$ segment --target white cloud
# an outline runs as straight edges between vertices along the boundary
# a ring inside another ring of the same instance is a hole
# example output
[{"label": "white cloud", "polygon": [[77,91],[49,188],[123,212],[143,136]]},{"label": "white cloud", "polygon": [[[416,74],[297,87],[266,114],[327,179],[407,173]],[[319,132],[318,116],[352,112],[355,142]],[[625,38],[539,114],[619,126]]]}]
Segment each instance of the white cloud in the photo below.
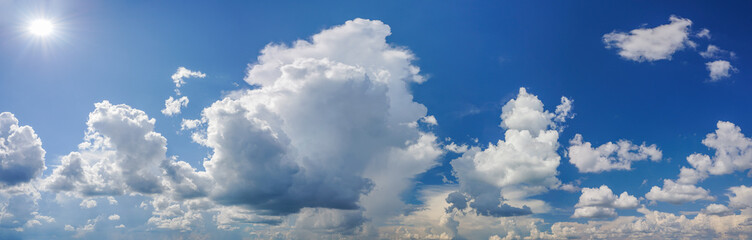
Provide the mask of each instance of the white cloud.
[{"label": "white cloud", "polygon": [[181,66],[177,70],[171,77],[177,88],[181,87],[185,82],[184,78],[203,78],[207,76],[203,73],[199,71],[192,71]]},{"label": "white cloud", "polygon": [[108,203],[111,205],[115,205],[119,202],[112,196],[108,196],[107,199],[108,199]]},{"label": "white cloud", "polygon": [[716,46],[711,44],[709,44],[706,50],[698,53],[704,58],[718,58],[722,56],[723,55],[728,55],[732,56],[735,54],[732,52],[728,52],[730,51],[723,50]]},{"label": "white cloud", "polygon": [[704,28],[699,32],[695,35],[695,36],[699,38],[705,38],[709,39],[711,38],[710,31],[708,29]]},{"label": "white cloud", "polygon": [[97,206],[97,202],[95,200],[91,199],[85,199],[78,205],[82,208],[93,208]]},{"label": "white cloud", "polygon": [[422,118],[419,120],[423,123],[425,123],[431,126],[437,126],[438,124],[437,120],[433,115],[429,115]]},{"label": "white cloud", "polygon": [[[119,224],[121,225],[118,225],[114,228],[120,229],[121,228],[125,228],[125,225],[123,224]],[[66,226],[68,226],[67,224]]]},{"label": "white cloud", "polygon": [[444,145],[444,149],[451,152],[458,153],[463,153],[467,151],[468,151],[469,148],[467,144],[457,145],[456,143],[452,142],[450,144]]},{"label": "white cloud", "polygon": [[667,179],[664,182],[663,187],[653,186],[650,191],[645,196],[648,200],[668,202],[674,204],[680,204],[688,202],[693,202],[699,200],[707,200],[711,201],[716,199],[714,197],[710,196],[708,191],[700,187],[694,186],[695,185],[677,183],[671,180]]},{"label": "white cloud", "polygon": [[689,156],[687,160],[695,169],[701,173],[716,175],[728,174],[737,171],[742,171],[752,169],[752,139],[748,138],[741,132],[741,128],[730,122],[722,121],[717,121],[717,130],[713,133],[709,133],[702,142],[706,146],[714,150],[716,155],[712,156],[696,153]]},{"label": "white cloud", "polygon": [[200,119],[182,119],[181,124],[181,131],[183,130],[187,130],[194,129],[198,127],[205,122]]},{"label": "white cloud", "polygon": [[577,192],[581,190],[581,188],[571,183],[565,183],[567,184],[563,184],[558,188],[560,189],[569,192]]},{"label": "white cloud", "polygon": [[[499,140],[497,144],[490,143],[486,149],[482,150],[478,147],[473,147],[467,151],[460,157],[451,161],[453,167],[460,184],[460,191],[449,195],[447,201],[451,203],[453,208],[462,210],[469,206],[479,214],[491,216],[506,216],[525,215],[534,212],[530,205],[522,204],[514,204],[515,199],[518,203],[532,203],[524,200],[529,196],[557,188],[561,182],[556,178],[560,157],[557,152],[558,146],[558,132],[552,120],[555,115],[543,109],[543,103],[534,95],[530,94],[522,87],[516,99],[512,99],[502,107],[502,121],[501,126],[507,129],[504,140]],[[502,202],[502,198],[512,201]]]},{"label": "white cloud", "polygon": [[746,208],[752,208],[752,187],[748,187],[743,185],[729,188],[730,193],[729,196],[729,206],[733,208],[739,209]]},{"label": "white cloud", "polygon": [[723,216],[733,214],[733,211],[728,208],[727,206],[720,204],[710,204],[704,209],[702,211],[703,214],[712,215],[716,215]]},{"label": "white cloud", "polygon": [[165,108],[160,111],[165,115],[170,116],[181,113],[181,107],[186,107],[189,102],[189,99],[185,96],[182,97],[178,99],[174,99],[171,95],[169,98],[165,100]]},{"label": "white cloud", "polygon": [[715,61],[706,63],[706,66],[709,72],[710,80],[713,81],[718,81],[724,78],[730,77],[731,73],[738,70],[732,66],[729,61],[723,60],[717,60]]},{"label": "white cloud", "polygon": [[108,218],[109,220],[114,221],[120,220],[120,216],[116,214],[112,214],[114,215],[110,215]]},{"label": "white cloud", "polygon": [[661,25],[654,28],[640,28],[632,30],[629,33],[614,31],[603,36],[603,40],[607,48],[618,48],[620,56],[626,59],[641,62],[645,61],[670,60],[672,55],[677,51],[681,50],[688,45],[692,45],[688,38],[689,30],[692,22],[688,19],[671,16],[669,24]]},{"label": "white cloud", "polygon": [[560,122],[564,122],[567,120],[565,119],[570,119],[574,118],[574,114],[572,113],[573,105],[573,101],[568,98],[562,96],[561,99],[561,104],[556,107],[555,112],[556,117],[554,119],[555,121]]},{"label": "white cloud", "polygon": [[30,126],[22,126],[18,124],[18,120],[11,112],[2,112],[0,115],[0,189],[4,187],[17,185],[29,182],[36,177],[40,175],[45,168],[46,170],[44,159],[46,152],[42,147],[42,142]]},{"label": "white cloud", "polygon": [[662,158],[662,153],[655,144],[649,146],[644,143],[638,146],[626,140],[619,140],[616,144],[609,142],[600,146],[593,148],[590,142],[583,142],[581,134],[577,134],[570,141],[570,146],[567,151],[570,162],[577,167],[580,172],[593,172],[597,173],[605,171],[618,170],[630,170],[633,161],[647,160],[658,161]]},{"label": "white cloud", "polygon": [[610,208],[593,206],[589,206],[585,207],[580,207],[576,208],[571,218],[607,218],[616,217],[617,214],[614,208]]},{"label": "white cloud", "polygon": [[67,225],[64,226],[64,230],[67,231],[75,231],[75,228],[73,226],[65,224]]},{"label": "white cloud", "polygon": [[625,191],[618,196],[616,196],[608,186],[604,185],[598,188],[583,188],[579,201],[575,206],[576,208],[573,217],[576,218],[586,217],[591,218],[601,218],[614,217],[617,215],[614,208],[625,209],[636,208],[639,204],[639,200]]}]

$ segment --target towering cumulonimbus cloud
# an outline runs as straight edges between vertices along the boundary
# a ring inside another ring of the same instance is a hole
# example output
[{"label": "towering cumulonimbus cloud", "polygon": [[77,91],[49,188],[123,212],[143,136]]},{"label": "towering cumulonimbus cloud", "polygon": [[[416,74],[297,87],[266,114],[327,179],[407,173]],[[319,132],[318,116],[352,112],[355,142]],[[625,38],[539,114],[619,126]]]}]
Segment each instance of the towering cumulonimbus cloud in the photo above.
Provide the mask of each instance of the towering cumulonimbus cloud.
[{"label": "towering cumulonimbus cloud", "polygon": [[[506,129],[504,140],[499,140],[497,144],[490,143],[487,148],[473,147],[451,162],[453,168],[460,185],[459,191],[449,194],[446,200],[451,204],[449,211],[456,209],[461,211],[467,208],[473,209],[477,214],[489,216],[508,216],[527,215],[533,212],[530,206],[523,204],[510,205],[508,200],[517,200],[524,203],[527,197],[544,192],[557,187],[562,183],[556,177],[560,162],[557,126],[553,119],[565,119],[545,110],[542,102],[535,95],[529,94],[525,88],[521,88],[516,98],[509,101],[502,107],[501,122],[500,126]],[[556,109],[566,109],[571,108],[571,101],[562,97],[562,105],[567,105]],[[556,112],[569,114],[569,111],[560,110]]]}]

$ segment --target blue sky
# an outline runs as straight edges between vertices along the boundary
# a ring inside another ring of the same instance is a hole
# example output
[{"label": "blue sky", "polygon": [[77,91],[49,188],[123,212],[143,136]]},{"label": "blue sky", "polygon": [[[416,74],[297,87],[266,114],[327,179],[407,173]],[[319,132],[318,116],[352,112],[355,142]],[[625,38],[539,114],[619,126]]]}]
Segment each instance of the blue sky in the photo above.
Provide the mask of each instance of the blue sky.
[{"label": "blue sky", "polygon": [[[723,2],[509,2],[225,2],[221,4],[185,2],[2,1],[0,11],[0,238],[38,239],[163,238],[260,238],[299,239],[322,238],[388,239],[645,238],[743,238],[752,234],[752,181],[752,132],[748,74],[750,2]],[[49,20],[53,31],[45,36],[29,26],[37,19]]]}]

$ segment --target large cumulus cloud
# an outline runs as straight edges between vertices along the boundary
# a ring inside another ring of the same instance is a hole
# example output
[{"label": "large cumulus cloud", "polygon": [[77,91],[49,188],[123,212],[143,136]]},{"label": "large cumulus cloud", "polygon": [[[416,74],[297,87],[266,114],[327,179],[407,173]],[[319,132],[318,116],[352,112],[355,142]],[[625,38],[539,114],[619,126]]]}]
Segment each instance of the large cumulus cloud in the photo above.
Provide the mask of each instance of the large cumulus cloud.
[{"label": "large cumulus cloud", "polygon": [[255,88],[232,93],[203,110],[202,115],[206,126],[195,139],[200,143],[213,149],[213,154],[204,164],[207,173],[216,182],[209,196],[220,204],[244,206],[262,215],[284,215],[298,212],[307,207],[304,219],[317,219],[313,215],[346,213],[345,217],[360,216],[349,212],[334,212],[315,208],[368,211],[370,218],[389,218],[384,213],[398,212],[402,202],[399,197],[401,192],[409,188],[413,177],[434,165],[437,157],[443,153],[433,134],[420,131],[419,121],[426,116],[427,108],[414,101],[408,84],[424,82],[418,68],[411,63],[414,57],[407,49],[389,45],[386,40],[391,28],[382,22],[362,19],[356,19],[314,35],[309,41],[299,40],[290,46],[273,44],[266,46],[255,64],[250,65],[246,79]]}]

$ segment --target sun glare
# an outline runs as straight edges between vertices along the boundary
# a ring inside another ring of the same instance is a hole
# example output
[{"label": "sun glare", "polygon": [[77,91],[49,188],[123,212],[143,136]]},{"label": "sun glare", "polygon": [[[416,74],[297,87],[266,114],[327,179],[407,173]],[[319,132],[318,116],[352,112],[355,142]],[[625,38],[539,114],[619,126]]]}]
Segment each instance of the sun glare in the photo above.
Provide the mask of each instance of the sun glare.
[{"label": "sun glare", "polygon": [[32,21],[28,28],[28,31],[32,34],[40,37],[44,37],[49,35],[53,32],[54,28],[54,26],[51,21],[44,19],[38,19],[33,21]]}]

